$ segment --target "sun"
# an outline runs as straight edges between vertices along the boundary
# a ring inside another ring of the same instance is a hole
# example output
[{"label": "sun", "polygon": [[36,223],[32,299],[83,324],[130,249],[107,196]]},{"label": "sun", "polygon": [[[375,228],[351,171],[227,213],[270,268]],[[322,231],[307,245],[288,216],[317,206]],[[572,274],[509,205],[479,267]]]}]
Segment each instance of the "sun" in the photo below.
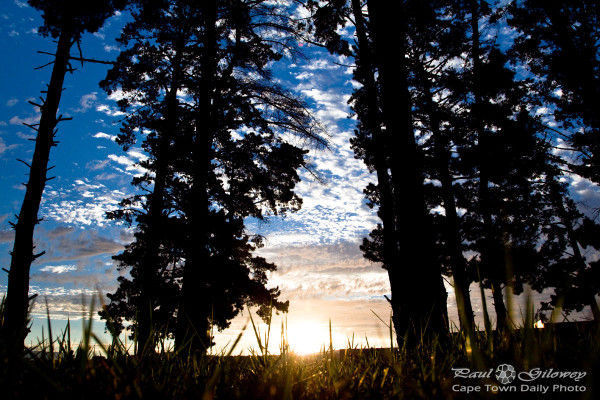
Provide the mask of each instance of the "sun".
[{"label": "sun", "polygon": [[289,324],[287,331],[287,340],[291,351],[300,355],[306,355],[320,352],[324,347],[328,349],[329,343],[329,328],[327,323],[321,323],[309,320],[300,320]]}]

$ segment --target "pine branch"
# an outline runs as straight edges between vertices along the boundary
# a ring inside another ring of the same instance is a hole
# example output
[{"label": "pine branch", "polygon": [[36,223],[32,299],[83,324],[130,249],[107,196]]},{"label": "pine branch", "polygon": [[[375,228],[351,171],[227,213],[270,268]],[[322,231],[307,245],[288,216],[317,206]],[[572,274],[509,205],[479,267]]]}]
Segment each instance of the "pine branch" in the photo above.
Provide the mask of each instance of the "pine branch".
[{"label": "pine branch", "polygon": [[34,70],[38,70],[50,65],[54,64],[55,61],[50,61],[52,62],[48,62],[48,63],[41,66],[39,66],[35,68],[34,69]]},{"label": "pine branch", "polygon": [[60,115],[57,120],[57,124],[59,122],[71,120],[74,118],[72,117],[64,117],[61,115]]},{"label": "pine branch", "polygon": [[[69,57],[69,60],[79,61],[83,64],[84,62],[88,62],[107,65],[115,65],[115,62],[111,61],[97,60],[98,59],[88,58],[84,58],[81,54],[81,49],[80,51],[80,57]],[[42,51],[38,51],[38,53],[43,54],[54,56],[57,56],[53,53]],[[42,68],[54,62],[54,61],[51,62],[41,67],[35,68],[37,69]]]},{"label": "pine branch", "polygon": [[24,123],[22,124],[32,129],[33,130],[38,131],[38,129],[39,123],[36,124],[32,124]]},{"label": "pine branch", "polygon": [[18,159],[16,160],[24,164],[29,168],[31,168],[31,165],[23,160],[22,159]]},{"label": "pine branch", "polygon": [[28,101],[28,103],[32,105],[37,107],[42,108],[42,105],[36,103],[32,101]]}]

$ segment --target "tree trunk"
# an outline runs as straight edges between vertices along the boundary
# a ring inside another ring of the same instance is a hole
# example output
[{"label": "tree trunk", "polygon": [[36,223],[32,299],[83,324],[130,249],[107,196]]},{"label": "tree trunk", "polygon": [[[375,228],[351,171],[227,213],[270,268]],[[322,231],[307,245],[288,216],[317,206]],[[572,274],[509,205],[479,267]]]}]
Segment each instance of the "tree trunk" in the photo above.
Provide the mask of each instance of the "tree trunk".
[{"label": "tree trunk", "polygon": [[444,226],[444,238],[450,262],[454,283],[454,288],[460,325],[473,344],[474,342],[474,316],[469,293],[469,280],[467,279],[466,262],[462,249],[460,227],[453,187],[453,179],[449,168],[451,156],[448,148],[449,140],[445,138],[440,129],[441,124],[435,106],[431,84],[424,67],[421,63],[417,68],[423,84],[426,111],[429,117],[434,145],[434,150],[436,169],[441,185],[443,205],[445,213]]},{"label": "tree trunk", "polygon": [[201,75],[199,79],[199,101],[196,113],[196,129],[194,143],[194,161],[190,205],[188,216],[188,241],[185,251],[185,261],[182,288],[182,296],[178,313],[178,330],[176,336],[176,344],[178,348],[189,345],[190,351],[205,352],[211,344],[212,339],[208,333],[213,299],[211,280],[212,268],[218,267],[210,265],[210,255],[208,247],[208,239],[210,232],[208,221],[210,215],[208,189],[211,166],[213,141],[216,131],[215,94],[217,51],[217,33],[216,29],[217,9],[215,1],[208,1],[201,4],[204,29],[204,34],[201,61]]},{"label": "tree trunk", "polygon": [[502,285],[503,276],[505,271],[501,263],[494,259],[494,241],[493,224],[489,186],[489,169],[487,156],[489,149],[487,142],[487,134],[479,111],[483,101],[480,89],[481,85],[480,78],[481,62],[479,24],[479,0],[471,0],[472,49],[473,71],[473,92],[475,100],[471,110],[474,125],[477,132],[480,162],[479,181],[479,199],[483,222],[483,247],[481,257],[482,265],[490,282],[494,301],[494,306],[497,318],[497,330],[502,331],[507,327],[508,321],[506,308],[503,300]]},{"label": "tree trunk", "polygon": [[364,85],[367,107],[367,115],[364,124],[372,133],[374,144],[374,161],[379,193],[379,215],[382,221],[383,235],[383,264],[386,269],[394,268],[400,259],[398,247],[396,228],[396,220],[394,214],[394,202],[391,189],[391,184],[385,146],[385,139],[381,127],[377,90],[375,79],[375,70],[369,49],[369,44],[366,31],[366,25],[362,12],[360,0],[352,0],[352,4],[355,20],[358,45],[358,58],[357,63],[363,71]]},{"label": "tree trunk", "polygon": [[412,116],[412,103],[408,85],[408,68],[405,60],[406,48],[406,24],[401,2],[370,1],[368,5],[375,57],[380,83],[381,103],[388,141],[386,145],[390,167],[395,206],[394,211],[398,221],[398,238],[401,256],[396,265],[388,268],[392,293],[393,322],[399,339],[407,334],[409,339],[418,341],[436,334],[445,334],[448,329],[446,302],[447,297],[441,273],[441,267],[435,258],[432,223],[425,200],[422,156],[415,140]]},{"label": "tree trunk", "polygon": [[170,89],[165,98],[165,118],[159,129],[160,141],[156,155],[156,168],[153,192],[148,197],[147,231],[148,233],[147,248],[143,264],[139,274],[141,282],[138,309],[137,333],[138,347],[145,351],[153,352],[155,347],[154,328],[152,321],[152,313],[156,302],[155,281],[161,278],[156,275],[158,271],[157,264],[160,254],[160,246],[164,238],[163,213],[165,205],[165,197],[169,164],[171,155],[170,144],[172,138],[177,129],[177,110],[178,106],[177,93],[180,87],[182,50],[178,47],[172,62],[172,73]]},{"label": "tree trunk", "polygon": [[51,147],[57,143],[54,141],[56,124],[62,119],[56,117],[63,89],[64,77],[69,68],[70,50],[74,42],[74,31],[69,27],[64,27],[61,32],[57,47],[53,69],[45,100],[41,107],[41,117],[37,132],[35,148],[30,168],[29,177],[23,202],[15,226],[15,237],[8,282],[4,313],[4,325],[2,331],[2,338],[7,348],[18,351],[23,348],[25,338],[28,332],[27,319],[29,304],[29,275],[32,262],[44,253],[33,255],[33,237],[35,225],[39,222],[38,213],[43,192],[47,181],[48,162]]}]

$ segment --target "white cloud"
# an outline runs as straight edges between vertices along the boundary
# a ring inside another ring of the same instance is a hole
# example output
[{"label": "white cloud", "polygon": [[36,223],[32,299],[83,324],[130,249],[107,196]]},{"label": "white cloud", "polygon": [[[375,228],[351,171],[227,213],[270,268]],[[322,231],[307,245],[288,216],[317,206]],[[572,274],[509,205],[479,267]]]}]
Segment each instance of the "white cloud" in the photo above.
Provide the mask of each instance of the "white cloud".
[{"label": "white cloud", "polygon": [[6,106],[8,107],[12,107],[20,101],[16,98],[12,98],[8,100],[7,99]]},{"label": "white cloud", "polygon": [[38,114],[23,118],[21,118],[17,116],[12,117],[9,121],[10,124],[15,125],[24,125],[22,124],[32,125],[36,124],[40,121],[41,114],[38,113]]},{"label": "white cloud", "polygon": [[[35,285],[30,286],[29,295],[39,294],[38,300],[34,304],[31,311],[31,316],[34,319],[32,333],[27,339],[36,343],[35,334],[41,339],[41,324],[47,326],[47,314],[46,302],[50,313],[50,317],[53,324],[59,321],[77,321],[83,318],[88,318],[91,303],[94,310],[99,310],[102,305],[101,298],[101,293],[95,288],[86,287],[68,288],[60,284],[54,287]],[[76,343],[80,338],[74,337],[77,326],[82,324],[74,324],[71,326],[72,332],[72,338]],[[88,283],[92,285],[100,280],[96,277],[86,276]],[[91,317],[96,321],[99,321],[99,316],[94,312]],[[53,275],[59,281],[62,275]],[[6,288],[0,287],[0,293]],[[103,287],[108,287],[104,283]],[[106,299],[103,300],[105,304]]]},{"label": "white cloud", "polygon": [[306,80],[311,79],[313,78],[315,74],[311,72],[306,72],[306,71],[296,75],[295,78],[299,80]]},{"label": "white cloud", "polygon": [[127,170],[133,169],[135,164],[135,162],[127,157],[125,156],[118,156],[113,154],[109,154],[108,157],[111,160],[121,165],[125,166]]},{"label": "white cloud", "polygon": [[140,161],[145,160],[149,157],[148,156],[140,151],[136,150],[131,150],[126,153],[130,156],[135,158]]},{"label": "white cloud", "polygon": [[94,104],[97,100],[97,92],[91,92],[93,93],[86,94],[82,96],[79,102],[80,106],[80,107],[74,110],[75,112],[79,113],[83,113],[87,111],[91,108],[92,108]]},{"label": "white cloud", "polygon": [[107,134],[103,132],[98,132],[92,136],[95,138],[97,138],[108,139],[114,141],[116,140],[117,136],[112,136]]},{"label": "white cloud", "polygon": [[99,183],[93,184],[86,178],[75,180],[71,185],[67,185],[55,189],[52,185],[47,186],[42,203],[40,212],[45,218],[71,225],[83,227],[104,227],[107,225],[106,212],[117,209],[119,203],[126,194],[119,190],[107,188],[104,184]]},{"label": "white cloud", "polygon": [[350,112],[349,107],[347,103],[350,98],[350,94],[337,88],[333,87],[325,90],[314,87],[311,85],[304,85],[300,90],[303,95],[310,98],[316,102],[316,116],[327,125],[329,130],[335,130],[336,125],[341,121],[346,120]]},{"label": "white cloud", "polygon": [[34,139],[35,139],[36,135],[32,133],[26,134],[20,131],[17,131],[16,133],[17,137],[18,137],[25,140]]},{"label": "white cloud", "polygon": [[145,173],[146,171],[145,169],[138,165],[139,164],[130,157],[137,158],[138,162],[146,159],[148,157],[146,155],[139,151],[131,149],[126,155],[121,155],[109,154],[107,158],[116,163],[125,167],[125,171],[116,169],[124,172],[128,172],[135,175],[139,175]]},{"label": "white cloud", "polygon": [[8,151],[18,147],[18,144],[7,145],[2,137],[0,137],[0,155],[1,155],[6,151]]},{"label": "white cloud", "polygon": [[110,160],[93,160],[86,163],[86,169],[93,171],[95,171],[103,169],[108,165],[109,161]]},{"label": "white cloud", "polygon": [[105,104],[101,104],[96,106],[96,111],[101,112],[109,116],[115,117],[116,116],[121,116],[125,115],[125,113],[115,108]]},{"label": "white cloud", "polygon": [[315,58],[311,60],[310,59],[309,63],[303,66],[304,69],[313,70],[328,70],[341,69],[341,67],[331,62],[331,60],[327,58]]},{"label": "white cloud", "polygon": [[121,181],[124,179],[123,175],[118,173],[101,173],[94,178],[97,180],[106,181],[110,181],[114,180]]},{"label": "white cloud", "polygon": [[46,266],[40,269],[40,271],[44,272],[48,272],[56,274],[63,274],[63,273],[75,271],[78,268],[74,265],[59,265],[55,266]]},{"label": "white cloud", "polygon": [[591,209],[595,209],[600,207],[600,187],[587,179],[574,174],[569,174],[568,178],[570,181],[570,192],[576,202],[581,202],[580,208],[582,212],[586,213]]},{"label": "white cloud", "polygon": [[332,89],[328,91],[324,91],[316,88],[312,88],[309,90],[302,90],[302,92],[309,97],[313,98],[317,103],[322,104],[341,104],[343,108],[347,103],[348,99],[350,98],[350,94],[346,93],[339,93],[341,91]]},{"label": "white cloud", "polygon": [[112,92],[108,97],[108,99],[115,101],[118,101],[123,99],[128,96],[123,92],[124,91],[120,88],[118,88]]},{"label": "white cloud", "polygon": [[109,45],[105,45],[104,48],[105,51],[108,52],[114,52],[119,51],[119,48],[117,46]]}]

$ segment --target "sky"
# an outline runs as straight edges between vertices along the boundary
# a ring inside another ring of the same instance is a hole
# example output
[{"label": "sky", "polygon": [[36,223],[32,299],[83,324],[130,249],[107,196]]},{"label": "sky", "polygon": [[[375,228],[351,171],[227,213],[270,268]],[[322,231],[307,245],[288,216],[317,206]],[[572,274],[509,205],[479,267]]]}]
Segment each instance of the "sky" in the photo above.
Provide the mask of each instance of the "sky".
[{"label": "sky", "polygon": [[[278,348],[282,322],[286,324],[290,345],[300,351],[317,351],[323,343],[329,342],[330,328],[334,347],[345,348],[350,343],[359,346],[389,346],[390,307],[384,297],[389,291],[386,271],[362,258],[359,244],[378,221],[374,211],[367,208],[362,192],[364,187],[375,179],[354,155],[349,144],[355,122],[349,116],[348,100],[354,87],[350,68],[344,66],[352,61],[332,56],[320,49],[303,45],[308,59],[286,60],[274,65],[275,77],[285,86],[308,101],[329,132],[330,149],[310,151],[309,156],[322,183],[304,171],[296,190],[304,200],[301,211],[261,222],[249,221],[248,230],[266,236],[266,246],[258,253],[279,266],[270,279],[270,285],[280,287],[283,299],[290,299],[290,313],[274,320],[272,338],[273,352]],[[35,231],[36,251],[46,250],[46,254],[34,262],[31,269],[30,294],[39,294],[32,313],[33,325],[27,343],[37,343],[44,329],[47,336],[46,303],[50,313],[54,333],[64,329],[67,320],[71,321],[74,337],[80,332],[82,316],[88,317],[91,301],[116,290],[119,273],[111,258],[132,240],[132,230],[105,218],[105,212],[115,209],[122,198],[135,192],[129,181],[142,170],[135,164],[147,156],[139,146],[125,152],[114,142],[123,114],[118,111],[114,97],[109,96],[97,85],[109,69],[105,64],[75,64],[76,72],[67,76],[59,113],[74,120],[60,123],[57,138],[60,143],[51,152],[52,178],[45,190],[39,216],[45,218]],[[38,12],[20,0],[4,0],[0,13],[0,43],[6,61],[0,64],[0,167],[3,172],[0,176],[0,266],[9,269],[13,237],[9,222],[14,222],[23,198],[27,168],[16,159],[30,160],[34,150],[33,131],[22,124],[38,122],[40,112],[27,101],[36,101],[50,78],[51,68],[34,69],[51,61],[51,57],[37,51],[53,52],[55,45],[52,40],[36,34],[42,21]],[[114,38],[127,20],[127,14],[118,14],[109,19],[98,33],[84,35],[81,46],[84,57],[111,61],[120,53]],[[258,348],[247,310],[231,322],[231,328],[214,336],[219,349],[234,341],[246,325],[236,352]],[[472,286],[471,294],[477,321],[481,323],[482,301],[477,287]],[[458,324],[452,286],[448,283],[450,314],[454,324]],[[109,339],[102,334],[104,325],[93,312],[95,330],[104,341]],[[0,295],[6,291],[7,274],[0,271]],[[486,294],[488,307],[492,310],[492,302]],[[549,299],[546,292],[540,299]]]}]

